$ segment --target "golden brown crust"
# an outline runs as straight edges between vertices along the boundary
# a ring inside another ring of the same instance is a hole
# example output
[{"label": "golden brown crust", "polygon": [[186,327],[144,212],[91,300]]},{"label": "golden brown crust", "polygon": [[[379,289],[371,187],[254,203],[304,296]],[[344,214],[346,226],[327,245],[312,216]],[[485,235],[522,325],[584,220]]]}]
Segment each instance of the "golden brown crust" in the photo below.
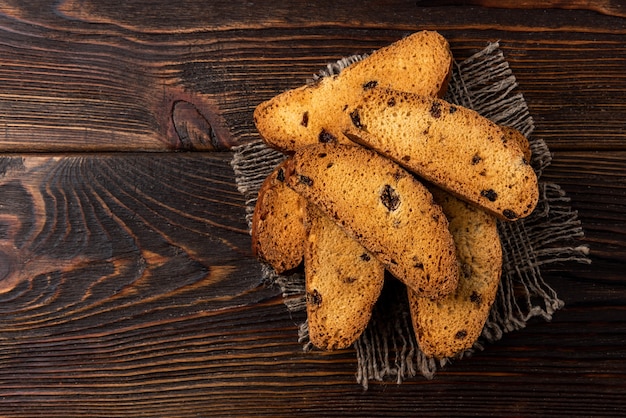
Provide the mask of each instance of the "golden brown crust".
[{"label": "golden brown crust", "polygon": [[526,161],[529,162],[531,161],[532,153],[528,139],[519,131],[517,129],[510,127],[501,125],[500,128],[505,137],[505,141],[510,141],[511,144],[517,145],[523,154]]},{"label": "golden brown crust", "polygon": [[352,140],[377,151],[417,174],[454,194],[478,205],[501,219],[513,220],[527,216],[534,210],[538,200],[537,177],[518,145],[508,141],[501,128],[471,109],[451,104],[440,99],[385,89],[374,88],[365,92],[357,105],[350,109],[351,121],[344,131]]},{"label": "golden brown crust", "polygon": [[458,277],[458,268],[453,240],[448,229],[448,223],[440,207],[435,203],[429,191],[411,175],[395,163],[371,151],[359,146],[328,144],[319,144],[299,149],[285,166],[286,184],[318,207],[379,259],[392,274],[419,293],[435,298],[448,294],[456,288]]},{"label": "golden brown crust", "polygon": [[348,236],[339,226],[313,205],[307,205],[307,243],[304,256],[306,288],[306,298],[309,338],[312,344],[321,349],[329,350],[346,348],[353,344],[365,329],[370,319],[373,307],[382,289],[384,278],[384,266],[377,259],[355,240]]},{"label": "golden brown crust", "polygon": [[304,200],[296,193],[284,184],[284,163],[282,163],[264,181],[259,191],[251,228],[253,254],[271,266],[279,273],[294,269],[301,263],[304,253],[304,242],[306,238],[306,233],[304,223]]},{"label": "golden brown crust", "polygon": [[413,325],[420,349],[429,357],[441,358],[452,357],[472,347],[481,333],[496,295],[500,279],[502,264],[502,251],[495,218],[477,208],[459,200],[447,193],[440,190],[432,189],[435,199],[442,207],[450,223],[450,230],[454,238],[457,250],[457,256],[461,264],[458,286],[455,291],[446,297],[436,301],[422,297],[409,289],[408,292]]}]

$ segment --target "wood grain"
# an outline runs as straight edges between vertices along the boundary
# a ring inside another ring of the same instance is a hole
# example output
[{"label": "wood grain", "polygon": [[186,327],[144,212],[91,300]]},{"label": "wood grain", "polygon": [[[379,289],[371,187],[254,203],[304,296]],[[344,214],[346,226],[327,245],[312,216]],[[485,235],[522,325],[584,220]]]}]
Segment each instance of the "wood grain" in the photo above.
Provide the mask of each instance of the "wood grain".
[{"label": "wood grain", "polygon": [[[622,19],[611,15],[598,19],[596,14],[582,10],[554,10],[548,15],[538,10],[461,7],[450,13],[450,7],[419,8],[402,2],[374,2],[366,8],[327,2],[316,4],[315,19],[293,12],[286,2],[251,9],[245,2],[213,1],[209,6],[193,1],[166,3],[146,11],[141,1],[107,5],[87,0],[55,2],[39,0],[31,3],[10,2],[0,20],[0,61],[2,131],[0,149],[15,152],[82,150],[86,151],[206,149],[220,148],[257,137],[250,116],[255,105],[283,90],[303,83],[327,63],[351,54],[369,52],[420,28],[437,29],[449,38],[455,57],[462,60],[491,42],[499,39],[538,121],[548,120],[546,136],[552,146],[580,147],[588,141],[567,142],[584,128],[588,139],[606,137],[603,147],[624,147],[623,130],[616,129],[626,116],[620,93],[626,92],[624,39],[626,28]],[[205,138],[194,138],[194,132],[208,132]],[[612,121],[609,125],[598,124],[598,120]]]},{"label": "wood grain", "polygon": [[[615,219],[623,218],[625,199],[618,199],[609,185],[626,182],[626,152],[604,160],[585,162],[583,153],[557,153],[544,178],[557,177],[572,196],[587,230],[586,242],[592,246],[593,265],[549,271],[546,277],[568,304],[552,323],[535,322],[526,330],[512,334],[475,357],[449,366],[431,382],[418,377],[397,386],[393,382],[371,386],[366,396],[354,381],[355,359],[352,349],[336,353],[302,353],[297,341],[297,320],[286,312],[276,289],[266,289],[258,282],[259,266],[250,256],[241,197],[235,189],[228,153],[206,154],[162,154],[6,157],[0,160],[2,169],[2,265],[10,266],[4,273],[0,355],[3,359],[0,413],[6,416],[31,416],[45,407],[46,416],[187,416],[197,412],[202,416],[284,416],[299,411],[318,416],[345,405],[364,411],[400,416],[410,409],[444,415],[457,411],[452,405],[463,405],[482,415],[494,410],[505,415],[539,409],[563,416],[584,411],[592,415],[625,406],[615,390],[623,385],[626,324],[624,282],[618,266],[624,264],[624,223],[614,224]],[[593,196],[580,190],[578,181],[595,172],[596,190]],[[566,396],[550,396],[558,388],[567,388]],[[599,395],[605,399],[602,405],[593,402]],[[575,385],[567,373],[576,373]]]},{"label": "wood grain", "polygon": [[[626,25],[622,4],[613,1],[435,2],[284,2],[252,3],[233,0],[167,2],[71,0],[0,1],[0,223],[0,415],[8,417],[371,416],[620,416],[626,408],[626,215],[626,47]],[[430,381],[418,376],[397,385],[395,381],[371,382],[367,391],[355,383],[356,359],[352,349],[331,353],[303,352],[297,340],[297,325],[303,318],[284,309],[279,290],[260,283],[259,264],[251,256],[243,197],[237,190],[228,147],[258,138],[251,116],[255,105],[281,91],[301,84],[327,64],[343,56],[372,51],[418,29],[437,29],[449,39],[456,59],[465,59],[491,42],[499,41],[536,123],[534,134],[545,139],[554,155],[542,178],[561,184],[579,214],[586,236],[572,245],[589,244],[592,265],[564,262],[545,269],[544,276],[567,304],[550,322],[534,321],[525,329],[509,334],[474,357],[452,363]]]}]

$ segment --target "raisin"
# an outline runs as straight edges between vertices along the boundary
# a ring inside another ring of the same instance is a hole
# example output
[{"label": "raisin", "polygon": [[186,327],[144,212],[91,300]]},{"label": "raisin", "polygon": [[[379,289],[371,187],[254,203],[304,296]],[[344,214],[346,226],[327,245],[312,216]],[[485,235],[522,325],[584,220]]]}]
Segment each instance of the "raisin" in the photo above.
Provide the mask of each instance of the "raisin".
[{"label": "raisin", "polygon": [[454,114],[457,110],[457,107],[453,106],[450,106],[449,111],[450,114]]},{"label": "raisin", "polygon": [[388,107],[394,107],[396,105],[396,101],[394,97],[392,97],[388,99],[387,103]]},{"label": "raisin", "polygon": [[496,201],[498,196],[496,192],[492,189],[487,189],[489,190],[482,190],[480,194],[487,199],[492,202]]},{"label": "raisin", "polygon": [[322,302],[322,297],[320,293],[315,289],[311,292],[307,292],[306,296],[306,300],[308,304],[313,305],[317,307],[321,306]]},{"label": "raisin", "polygon": [[284,168],[280,168],[278,171],[276,179],[281,182],[284,182],[285,178]]},{"label": "raisin", "polygon": [[367,90],[375,87],[378,85],[378,81],[374,80],[368,82],[363,85],[363,89]]},{"label": "raisin", "polygon": [[320,143],[325,143],[336,142],[337,138],[333,135],[324,129],[323,128],[318,137]]},{"label": "raisin", "polygon": [[390,211],[395,211],[399,207],[400,203],[400,198],[397,192],[389,185],[385,185],[382,192],[380,197],[381,201],[386,208]]},{"label": "raisin", "polygon": [[371,260],[371,256],[369,254],[365,253],[363,253],[360,257],[361,260],[366,261],[366,262]]},{"label": "raisin", "polygon": [[474,165],[475,165],[479,163],[482,159],[478,154],[476,154],[472,157],[471,164]]},{"label": "raisin", "polygon": [[309,119],[309,115],[308,111],[305,111],[303,114],[302,118],[301,123],[302,126],[307,127],[308,125]]},{"label": "raisin", "polygon": [[455,335],[455,339],[464,339],[467,335],[467,331],[465,330],[459,330]]},{"label": "raisin", "polygon": [[352,122],[355,127],[359,128],[363,128],[363,127],[362,123],[361,125],[360,116],[357,109],[356,111],[356,109],[350,113],[350,117]]},{"label": "raisin", "polygon": [[475,291],[473,291],[470,296],[470,301],[475,304],[479,306],[482,302],[482,295]]},{"label": "raisin", "polygon": [[509,209],[505,209],[502,213],[508,219],[516,219],[518,216],[515,212]]},{"label": "raisin", "polygon": [[437,101],[434,101],[431,106],[430,111],[430,113],[433,118],[437,118],[441,117],[441,103]]},{"label": "raisin", "polygon": [[401,158],[403,160],[401,161],[408,162],[409,162],[411,158],[409,155],[406,155]]},{"label": "raisin", "polygon": [[312,186],[313,184],[313,179],[304,175],[300,175],[299,178],[299,182],[304,184],[308,186]]}]

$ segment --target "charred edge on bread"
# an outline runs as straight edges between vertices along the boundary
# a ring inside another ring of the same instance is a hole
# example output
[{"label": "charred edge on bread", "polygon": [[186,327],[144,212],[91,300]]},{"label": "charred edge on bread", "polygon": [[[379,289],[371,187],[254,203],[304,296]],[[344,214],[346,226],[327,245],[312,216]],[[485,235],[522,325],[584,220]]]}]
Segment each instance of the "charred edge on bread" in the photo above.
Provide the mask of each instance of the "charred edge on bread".
[{"label": "charred edge on bread", "polygon": [[319,142],[322,143],[328,143],[335,142],[338,140],[335,136],[324,129],[323,128],[318,137]]},{"label": "charred edge on bread", "polygon": [[505,209],[502,213],[504,217],[510,220],[516,219],[518,216],[515,212],[509,209]]},{"label": "charred edge on bread", "polygon": [[482,190],[480,194],[482,195],[480,196],[487,198],[489,201],[494,202],[497,200],[498,196],[496,192],[492,189],[488,189],[486,190]]},{"label": "charred edge on bread", "polygon": [[285,178],[285,173],[283,168],[279,168],[278,172],[277,173],[276,179],[281,182],[284,182]]},{"label": "charred edge on bread", "polygon": [[364,128],[363,127],[362,122],[361,124],[360,116],[357,108],[350,113],[350,117],[352,122],[354,126],[360,129]]},{"label": "charred edge on bread", "polygon": [[367,262],[371,260],[371,256],[368,254],[366,253],[364,253],[360,255],[360,259]]},{"label": "charred edge on bread", "polygon": [[433,118],[440,118],[442,113],[441,110],[441,103],[437,101],[433,101],[433,102],[430,109],[430,113]]},{"label": "charred edge on bread", "polygon": [[472,157],[471,164],[474,165],[475,165],[479,163],[482,159],[483,158],[479,156],[481,155],[476,154]]},{"label": "charred edge on bread", "polygon": [[310,178],[310,177],[303,175],[299,175],[298,179],[300,183],[301,183],[307,186],[312,186],[313,184],[313,179]]},{"label": "charred edge on bread", "polygon": [[463,338],[467,337],[467,331],[465,330],[459,330],[455,335],[454,339],[465,339]]},{"label": "charred edge on bread", "polygon": [[309,112],[307,111],[305,111],[302,116],[301,125],[305,127],[309,126],[308,125],[309,119]]},{"label": "charred edge on bread", "polygon": [[393,187],[387,184],[384,187],[380,197],[381,201],[386,208],[390,211],[395,211],[399,207],[400,203],[400,197]]},{"label": "charred edge on bread", "polygon": [[322,302],[322,297],[320,293],[315,289],[311,292],[307,292],[306,295],[306,302],[310,305],[317,307],[321,306]]},{"label": "charred edge on bread", "polygon": [[372,81],[369,81],[364,84],[363,85],[363,89],[366,90],[376,87],[378,85],[378,81],[374,80],[370,80]]}]

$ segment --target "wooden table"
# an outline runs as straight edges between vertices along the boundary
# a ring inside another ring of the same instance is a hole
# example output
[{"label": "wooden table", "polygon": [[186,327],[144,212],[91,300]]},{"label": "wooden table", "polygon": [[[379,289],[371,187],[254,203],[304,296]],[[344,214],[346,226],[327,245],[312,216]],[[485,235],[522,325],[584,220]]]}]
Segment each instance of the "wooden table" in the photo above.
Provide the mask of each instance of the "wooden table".
[{"label": "wooden table", "polygon": [[[4,0],[0,2],[0,218],[0,415],[8,417],[255,416],[513,416],[616,416],[626,414],[626,9],[620,1],[524,2],[505,1],[253,2],[233,0],[193,1]],[[287,311],[277,289],[264,287],[259,278],[259,266],[251,254],[242,195],[236,190],[229,147],[258,138],[252,120],[253,107],[281,91],[299,85],[327,63],[344,56],[371,51],[419,29],[436,29],[448,38],[456,58],[460,61],[498,39],[537,125],[534,134],[545,139],[555,158],[543,176],[565,188],[582,221],[593,264],[563,263],[543,273],[567,304],[549,323],[537,320],[469,359],[452,363],[430,381],[418,376],[403,383],[371,382],[367,392],[355,382],[355,351],[303,353],[297,338],[297,319]]]}]

